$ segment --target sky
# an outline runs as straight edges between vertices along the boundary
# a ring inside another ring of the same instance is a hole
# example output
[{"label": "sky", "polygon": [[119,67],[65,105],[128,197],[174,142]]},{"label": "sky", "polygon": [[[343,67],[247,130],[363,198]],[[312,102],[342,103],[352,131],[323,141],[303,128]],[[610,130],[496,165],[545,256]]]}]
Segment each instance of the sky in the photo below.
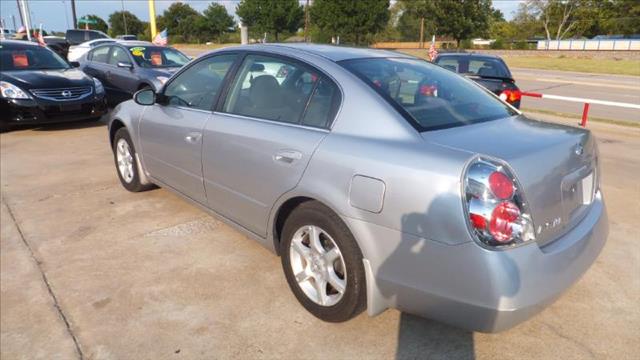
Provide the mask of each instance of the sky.
[{"label": "sky", "polygon": [[[71,0],[28,0],[33,26],[38,26],[43,22],[43,28],[48,31],[64,31],[72,26]],[[148,0],[76,0],[76,13],[78,18],[84,15],[91,14],[98,15],[108,22],[108,17],[112,12],[122,10],[123,4],[125,9],[133,13],[144,21],[149,21]],[[17,27],[21,27],[16,0],[0,0],[0,16],[7,28],[13,29],[12,15],[15,16]],[[216,2],[225,6],[230,14],[234,14],[239,0],[185,0],[181,2],[187,3],[201,13],[211,2]],[[493,6],[503,12],[507,20],[511,19],[521,0],[493,0]],[[156,14],[159,15],[173,3],[180,0],[155,0]]]}]

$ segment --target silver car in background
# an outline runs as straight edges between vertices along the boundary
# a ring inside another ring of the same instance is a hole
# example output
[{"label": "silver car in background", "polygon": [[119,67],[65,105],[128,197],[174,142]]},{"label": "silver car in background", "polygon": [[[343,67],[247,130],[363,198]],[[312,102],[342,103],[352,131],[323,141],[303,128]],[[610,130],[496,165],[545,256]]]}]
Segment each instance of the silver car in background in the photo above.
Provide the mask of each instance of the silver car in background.
[{"label": "silver car in background", "polygon": [[138,91],[133,100],[120,104],[110,116],[109,133],[119,178],[126,189],[136,192],[158,185],[171,190],[244,232],[280,256],[290,288],[303,307],[322,320],[335,322],[348,320],[366,309],[373,316],[391,307],[472,330],[492,332],[508,329],[540,311],[580,278],[600,253],[608,234],[607,214],[599,184],[598,152],[594,138],[588,130],[531,120],[477,84],[428,62],[395,52],[315,45],[273,45],[238,46],[210,52],[181,69],[157,93],[150,89]]}]

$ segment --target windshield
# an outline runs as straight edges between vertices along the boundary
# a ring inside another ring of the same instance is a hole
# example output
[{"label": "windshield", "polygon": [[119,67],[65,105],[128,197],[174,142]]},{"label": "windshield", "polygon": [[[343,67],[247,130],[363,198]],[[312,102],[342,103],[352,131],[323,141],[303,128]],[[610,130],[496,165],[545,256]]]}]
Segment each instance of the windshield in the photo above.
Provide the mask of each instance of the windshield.
[{"label": "windshield", "polygon": [[131,47],[129,50],[138,65],[145,68],[181,67],[190,61],[188,58],[180,52],[172,48],[153,46],[140,46],[138,47]]},{"label": "windshield", "polygon": [[0,71],[28,70],[50,70],[67,69],[70,67],[62,58],[52,51],[47,48],[38,46],[15,46],[3,44],[0,47]]},{"label": "windshield", "polygon": [[517,112],[491,94],[485,89],[461,76],[422,60],[401,58],[381,58],[379,59],[362,59],[343,61],[341,64],[364,80],[408,118],[419,131],[439,129],[470,124],[507,117],[517,114]]},{"label": "windshield", "polygon": [[484,77],[511,78],[511,75],[504,63],[497,59],[487,58],[476,58],[468,56],[440,56],[436,59],[435,63],[446,69],[462,74]]}]

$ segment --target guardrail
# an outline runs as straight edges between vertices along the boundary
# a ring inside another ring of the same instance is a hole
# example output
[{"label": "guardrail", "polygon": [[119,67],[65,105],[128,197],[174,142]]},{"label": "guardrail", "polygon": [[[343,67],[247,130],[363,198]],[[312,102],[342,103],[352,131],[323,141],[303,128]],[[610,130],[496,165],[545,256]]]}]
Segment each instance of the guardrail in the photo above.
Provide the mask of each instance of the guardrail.
[{"label": "guardrail", "polygon": [[527,92],[522,92],[521,95],[531,97],[558,100],[573,102],[584,103],[582,116],[580,126],[585,127],[587,123],[588,117],[588,113],[590,108],[590,104],[595,104],[609,106],[628,108],[636,109],[640,109],[640,105],[636,104],[617,102],[593,99],[571,97],[547,94]]}]

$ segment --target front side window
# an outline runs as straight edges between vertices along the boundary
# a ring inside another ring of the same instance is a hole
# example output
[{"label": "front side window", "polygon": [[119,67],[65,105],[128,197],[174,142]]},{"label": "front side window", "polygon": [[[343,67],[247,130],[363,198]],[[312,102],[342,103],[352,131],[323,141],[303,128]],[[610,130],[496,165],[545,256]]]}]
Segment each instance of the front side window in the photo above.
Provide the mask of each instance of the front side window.
[{"label": "front side window", "polygon": [[108,59],[109,51],[111,47],[109,46],[103,46],[97,48],[91,52],[91,61],[94,62],[107,63]]},{"label": "front side window", "polygon": [[168,84],[164,92],[167,104],[203,110],[212,110],[214,102],[221,88],[224,79],[236,58],[235,54],[219,55],[198,62],[180,74]]},{"label": "front side window", "polygon": [[360,77],[391,103],[405,111],[418,130],[423,131],[465,125],[507,117],[518,113],[478,85],[452,72],[419,59],[393,58],[380,58],[378,59],[365,59],[349,60],[341,62],[343,66]]},{"label": "front side window", "polygon": [[131,63],[131,61],[128,55],[126,50],[117,46],[114,46],[109,59],[109,64],[116,65],[119,63]]},{"label": "front side window", "polygon": [[130,53],[138,65],[144,68],[158,68],[181,67],[189,62],[189,59],[182,53],[172,48],[156,46],[137,46],[129,48]]},{"label": "front side window", "polygon": [[225,102],[223,111],[235,114],[288,123],[302,124],[310,126],[323,127],[327,126],[334,104],[334,97],[337,92],[334,85],[311,68],[296,62],[262,55],[248,55],[240,68]]},{"label": "front side window", "polygon": [[0,48],[0,71],[33,70],[51,70],[68,69],[69,65],[57,54],[47,48],[36,46],[16,46],[3,44]]}]

